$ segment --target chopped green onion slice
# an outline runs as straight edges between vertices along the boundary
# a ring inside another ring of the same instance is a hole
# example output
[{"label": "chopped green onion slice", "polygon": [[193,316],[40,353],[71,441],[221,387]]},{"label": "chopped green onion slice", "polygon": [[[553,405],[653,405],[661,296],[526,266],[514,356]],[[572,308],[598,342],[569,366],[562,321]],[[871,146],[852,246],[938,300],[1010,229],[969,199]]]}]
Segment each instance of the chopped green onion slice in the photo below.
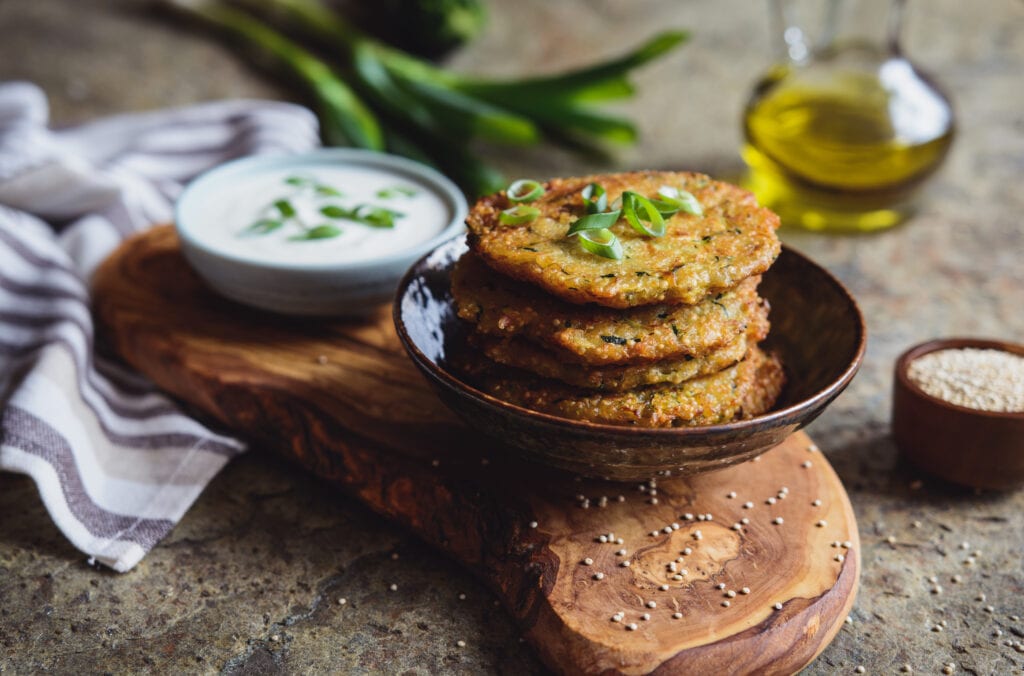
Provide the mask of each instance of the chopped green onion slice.
[{"label": "chopped green onion slice", "polygon": [[703,211],[702,206],[693,194],[687,191],[681,190],[671,186],[662,186],[657,193],[661,197],[663,202],[672,205],[677,211],[681,210],[696,216],[703,216]]},{"label": "chopped green onion slice", "polygon": [[611,212],[597,213],[584,216],[572,223],[566,235],[571,236],[586,231],[602,230],[611,227],[619,219],[620,211],[613,211]]},{"label": "chopped green onion slice", "polygon": [[540,215],[540,210],[535,207],[526,206],[520,204],[504,210],[499,215],[499,222],[503,224],[513,225],[530,223]]},{"label": "chopped green onion slice", "polygon": [[283,199],[279,199],[272,204],[284,218],[289,218],[296,216],[296,210],[290,201]]},{"label": "chopped green onion slice", "polygon": [[304,233],[290,237],[289,241],[306,241],[324,239],[336,237],[342,233],[342,230],[331,224],[321,224],[304,232]]},{"label": "chopped green onion slice", "polygon": [[543,186],[537,181],[529,179],[521,179],[514,182],[507,188],[506,193],[509,200],[514,203],[519,203],[532,202],[541,197],[545,192]]},{"label": "chopped green onion slice", "polygon": [[660,212],[651,201],[637,193],[628,191],[623,194],[624,215],[628,223],[640,234],[655,237],[662,237],[666,232],[665,222]]},{"label": "chopped green onion slice", "polygon": [[650,201],[664,218],[667,218],[672,216],[679,212],[681,207],[675,203],[664,200],[652,198]]},{"label": "chopped green onion slice", "polygon": [[581,231],[579,238],[580,244],[584,250],[596,255],[615,260],[621,260],[623,256],[623,251],[622,246],[617,237],[608,229]]},{"label": "chopped green onion slice", "polygon": [[586,212],[589,214],[594,214],[606,211],[607,207],[607,196],[606,191],[600,184],[594,183],[589,183],[581,192],[582,197]]}]

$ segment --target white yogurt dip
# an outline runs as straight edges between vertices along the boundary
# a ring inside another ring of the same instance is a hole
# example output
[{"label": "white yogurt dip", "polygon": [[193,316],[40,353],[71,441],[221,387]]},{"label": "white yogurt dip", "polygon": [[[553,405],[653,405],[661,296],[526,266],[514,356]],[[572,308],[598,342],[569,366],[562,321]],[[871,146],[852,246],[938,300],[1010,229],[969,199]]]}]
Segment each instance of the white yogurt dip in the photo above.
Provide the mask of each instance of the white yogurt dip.
[{"label": "white yogurt dip", "polygon": [[[363,262],[411,249],[435,237],[450,225],[452,209],[432,187],[411,177],[372,167],[314,165],[306,167],[272,168],[238,175],[234,181],[222,183],[189,225],[190,230],[210,247],[255,263],[279,263],[321,266],[326,264]],[[376,227],[361,221],[360,217],[368,217],[379,224],[391,222],[391,227]]]}]

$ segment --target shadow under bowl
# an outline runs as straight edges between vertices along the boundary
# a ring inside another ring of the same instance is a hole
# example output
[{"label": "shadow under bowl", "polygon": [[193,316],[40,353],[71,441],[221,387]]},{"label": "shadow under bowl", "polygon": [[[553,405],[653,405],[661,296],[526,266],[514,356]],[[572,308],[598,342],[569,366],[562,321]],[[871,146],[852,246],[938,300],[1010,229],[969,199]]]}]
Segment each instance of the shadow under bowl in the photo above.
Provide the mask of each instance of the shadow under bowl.
[{"label": "shadow under bowl", "polygon": [[457,318],[450,292],[450,275],[455,261],[467,250],[463,237],[448,241],[413,264],[399,285],[393,311],[397,332],[405,349],[444,402],[471,427],[526,459],[590,477],[622,481],[644,480],[660,474],[689,475],[715,470],[748,460],[773,447],[815,419],[848,385],[859,367],[865,349],[866,331],[861,313],[849,292],[827,271],[787,246],[771,269],[765,274],[758,292],[771,303],[771,334],[762,346],[781,356],[788,382],[772,411],[749,419],[716,425],[670,428],[652,428],[610,425],[573,420],[531,410],[495,398],[462,379],[446,362],[446,351],[465,340],[468,328]]},{"label": "shadow under bowl", "polygon": [[949,338],[926,342],[910,348],[899,357],[895,366],[893,398],[892,427],[895,442],[902,452],[921,469],[951,482],[976,488],[1004,490],[1024,485],[1024,412],[996,412],[964,407],[932,396],[924,392],[907,374],[911,362],[929,353],[945,350],[970,348],[998,350],[1024,356],[1024,346],[1001,341],[967,338]]}]

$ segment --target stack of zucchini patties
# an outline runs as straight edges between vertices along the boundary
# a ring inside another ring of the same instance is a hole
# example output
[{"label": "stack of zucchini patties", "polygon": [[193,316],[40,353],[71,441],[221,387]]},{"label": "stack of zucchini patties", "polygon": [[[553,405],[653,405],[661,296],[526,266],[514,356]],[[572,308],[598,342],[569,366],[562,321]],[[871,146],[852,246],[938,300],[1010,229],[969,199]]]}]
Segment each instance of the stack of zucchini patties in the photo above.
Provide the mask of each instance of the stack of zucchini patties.
[{"label": "stack of zucchini patties", "polygon": [[758,205],[751,193],[693,173],[644,172],[552,180],[544,186],[517,186],[478,201],[467,218],[470,251],[458,261],[451,282],[459,316],[472,325],[468,340],[472,348],[456,358],[459,366],[486,392],[512,403],[559,416],[602,423],[656,427],[713,424],[753,416],[771,408],[785,380],[779,361],[756,347],[769,331],[768,304],[756,294],[761,275],[779,255],[778,216]]}]

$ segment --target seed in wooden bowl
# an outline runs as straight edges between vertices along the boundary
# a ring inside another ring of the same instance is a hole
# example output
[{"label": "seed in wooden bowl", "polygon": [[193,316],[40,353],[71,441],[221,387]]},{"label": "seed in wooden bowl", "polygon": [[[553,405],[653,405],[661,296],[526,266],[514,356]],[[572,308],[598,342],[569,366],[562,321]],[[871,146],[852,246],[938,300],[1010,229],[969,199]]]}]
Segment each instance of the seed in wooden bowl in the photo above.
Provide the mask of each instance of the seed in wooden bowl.
[{"label": "seed in wooden bowl", "polygon": [[1006,351],[993,349],[962,348],[940,350],[928,353],[913,360],[908,367],[907,376],[922,390],[929,395],[953,404],[969,408],[994,412],[1024,412],[1024,357]]}]

